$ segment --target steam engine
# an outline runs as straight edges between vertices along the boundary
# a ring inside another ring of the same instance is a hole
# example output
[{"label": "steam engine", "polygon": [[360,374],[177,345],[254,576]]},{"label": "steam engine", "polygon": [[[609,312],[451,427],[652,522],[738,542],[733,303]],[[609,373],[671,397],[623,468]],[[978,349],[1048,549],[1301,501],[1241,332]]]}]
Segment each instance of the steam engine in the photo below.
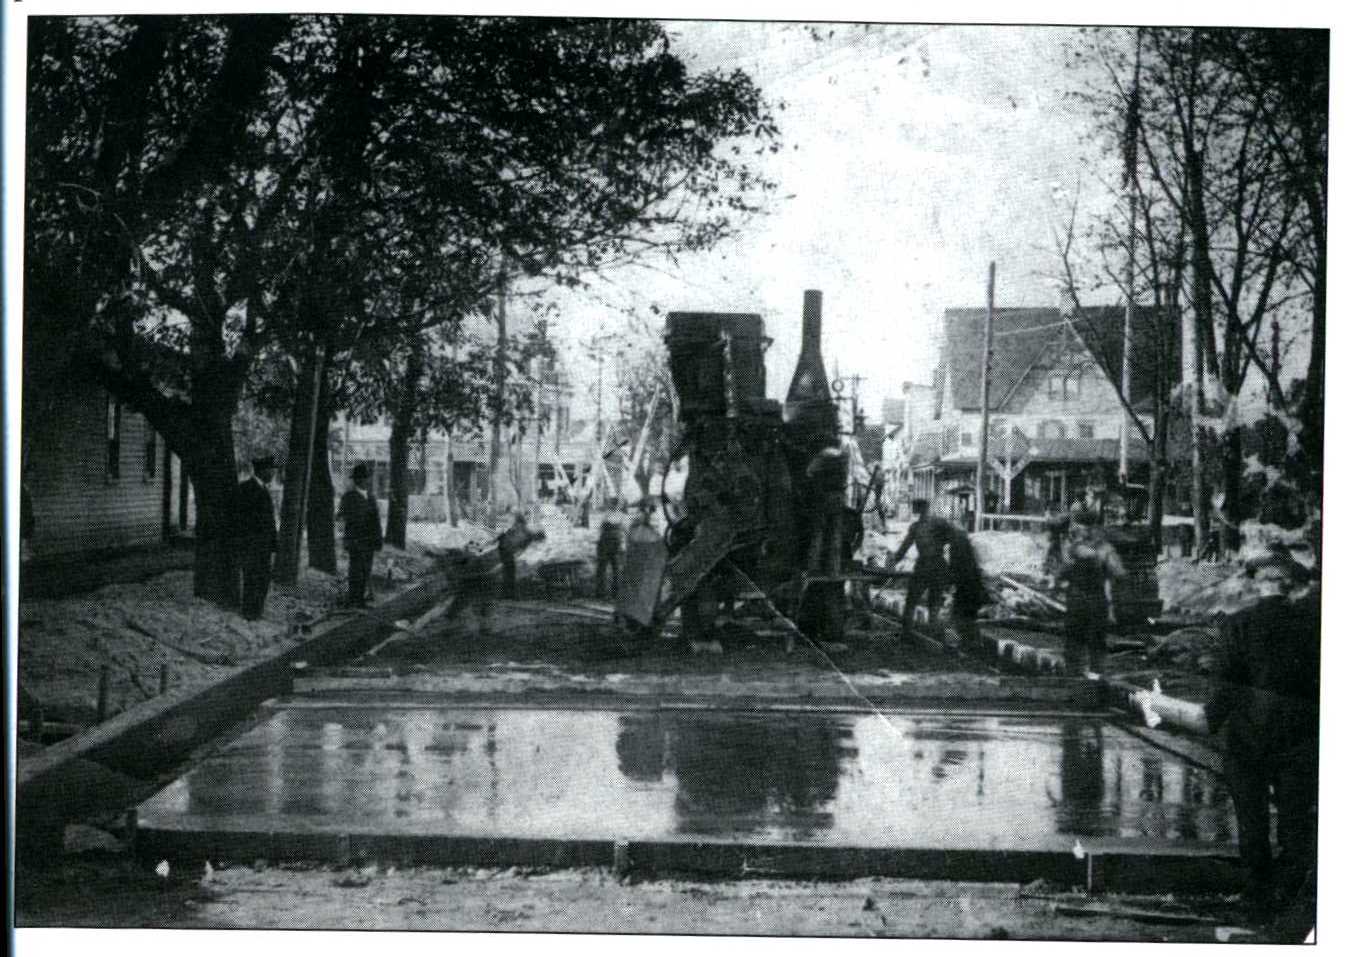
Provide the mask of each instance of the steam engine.
[{"label": "steam engine", "polygon": [[679,408],[680,448],[689,456],[682,515],[671,528],[667,605],[679,605],[686,638],[704,638],[723,602],[759,592],[814,641],[841,641],[844,624],[844,572],[854,519],[846,507],[846,460],[839,447],[838,419],[821,355],[822,293],[813,289],[805,292],[801,352],[784,404],[766,397],[764,354],[768,344],[761,316],[753,314],[675,312],[668,315],[665,336]]}]

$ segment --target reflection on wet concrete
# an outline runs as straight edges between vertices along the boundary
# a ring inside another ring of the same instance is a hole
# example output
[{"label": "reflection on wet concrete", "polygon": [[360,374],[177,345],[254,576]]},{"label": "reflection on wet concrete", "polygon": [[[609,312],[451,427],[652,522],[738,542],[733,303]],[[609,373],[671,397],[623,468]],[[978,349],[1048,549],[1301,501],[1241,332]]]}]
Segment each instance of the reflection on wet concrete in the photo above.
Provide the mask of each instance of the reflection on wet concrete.
[{"label": "reflection on wet concrete", "polygon": [[141,806],[142,823],[151,827],[330,831],[608,839],[696,838],[885,847],[1059,849],[1076,837],[1226,845],[1234,839],[1229,803],[1218,779],[1107,724],[1088,718],[852,714],[563,711],[559,710],[289,708],[244,736]]}]

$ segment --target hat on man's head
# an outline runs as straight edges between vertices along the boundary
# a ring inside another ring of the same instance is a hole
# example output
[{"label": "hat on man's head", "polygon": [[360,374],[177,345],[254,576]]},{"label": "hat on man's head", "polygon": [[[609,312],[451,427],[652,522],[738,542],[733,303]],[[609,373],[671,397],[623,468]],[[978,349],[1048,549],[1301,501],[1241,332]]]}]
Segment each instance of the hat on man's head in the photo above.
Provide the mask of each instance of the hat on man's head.
[{"label": "hat on man's head", "polygon": [[356,464],[353,468],[351,474],[352,481],[363,481],[368,479],[369,475],[369,471],[368,466],[362,462]]},{"label": "hat on man's head", "polygon": [[252,465],[254,472],[265,470],[275,470],[276,466],[273,456],[269,454],[252,459]]}]

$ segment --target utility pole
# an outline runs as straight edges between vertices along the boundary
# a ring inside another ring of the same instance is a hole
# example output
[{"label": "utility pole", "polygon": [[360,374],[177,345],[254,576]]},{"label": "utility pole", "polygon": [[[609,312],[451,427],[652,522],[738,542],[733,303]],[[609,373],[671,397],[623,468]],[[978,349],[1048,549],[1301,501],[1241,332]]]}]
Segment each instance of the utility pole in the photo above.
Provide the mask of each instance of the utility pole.
[{"label": "utility pole", "polygon": [[1121,394],[1124,405],[1121,422],[1119,458],[1119,476],[1122,488],[1128,481],[1128,454],[1131,420],[1129,412],[1132,335],[1134,312],[1136,257],[1136,228],[1138,197],[1136,169],[1137,135],[1139,120],[1139,87],[1141,68],[1141,30],[1136,30],[1136,51],[1134,75],[1129,105],[1129,115],[1126,122],[1125,169],[1124,173],[1128,190],[1129,223],[1128,228],[1126,273],[1125,277],[1126,293],[1121,366]]},{"label": "utility pole", "polygon": [[[546,372],[545,361],[542,357],[537,357],[533,360],[536,371],[536,390],[537,400],[535,406],[535,427],[536,435],[534,455],[533,474],[530,480],[531,484],[530,499],[535,502],[538,498],[539,472],[544,422],[543,404],[545,395],[544,380]],[[540,325],[545,341],[547,336],[547,324],[545,319]]]},{"label": "utility pole", "polygon": [[[446,444],[445,483],[447,514],[451,527],[457,528],[459,523],[457,491],[455,480],[455,458],[454,449],[455,433],[454,422],[448,422],[445,429]],[[458,370],[459,354],[459,327],[456,327],[451,348],[451,361],[454,368]]]},{"label": "utility pole", "polygon": [[996,262],[990,262],[987,290],[987,309],[985,326],[981,378],[981,420],[976,471],[975,504],[975,533],[981,529],[984,510],[984,490],[987,454],[988,450],[990,375],[991,368],[995,278]]},{"label": "utility pole", "polygon": [[491,442],[489,453],[489,502],[492,523],[497,519],[501,430],[502,417],[505,398],[507,325],[506,316],[506,273],[503,265],[498,277],[497,304],[497,342],[494,360],[494,386],[495,406],[492,413]]}]

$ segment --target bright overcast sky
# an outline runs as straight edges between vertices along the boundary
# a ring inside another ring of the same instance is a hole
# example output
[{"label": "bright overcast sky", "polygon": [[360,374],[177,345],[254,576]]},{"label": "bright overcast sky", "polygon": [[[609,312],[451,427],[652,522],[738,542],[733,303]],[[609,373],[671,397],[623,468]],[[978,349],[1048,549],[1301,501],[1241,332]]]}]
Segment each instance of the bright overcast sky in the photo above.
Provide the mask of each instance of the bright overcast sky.
[{"label": "bright overcast sky", "polygon": [[[771,102],[786,101],[778,117],[784,148],[764,169],[780,186],[771,208],[712,254],[611,274],[598,292],[611,301],[639,308],[760,312],[777,344],[769,353],[769,396],[781,398],[796,359],[803,289],[823,290],[826,362],[846,375],[863,375],[862,402],[875,421],[883,395],[897,395],[904,379],[929,382],[936,355],[935,325],[944,308],[984,304],[989,262],[997,262],[996,300],[1006,306],[1057,304],[1053,224],[1065,222],[1067,203],[1080,177],[1089,194],[1106,171],[1083,166],[1085,123],[1066,103],[1065,44],[1075,31],[1064,28],[877,25],[867,32],[847,25],[824,25],[819,42],[799,23],[668,22],[679,52],[696,69],[745,69]],[[594,317],[567,316],[572,334],[591,330]]]}]

